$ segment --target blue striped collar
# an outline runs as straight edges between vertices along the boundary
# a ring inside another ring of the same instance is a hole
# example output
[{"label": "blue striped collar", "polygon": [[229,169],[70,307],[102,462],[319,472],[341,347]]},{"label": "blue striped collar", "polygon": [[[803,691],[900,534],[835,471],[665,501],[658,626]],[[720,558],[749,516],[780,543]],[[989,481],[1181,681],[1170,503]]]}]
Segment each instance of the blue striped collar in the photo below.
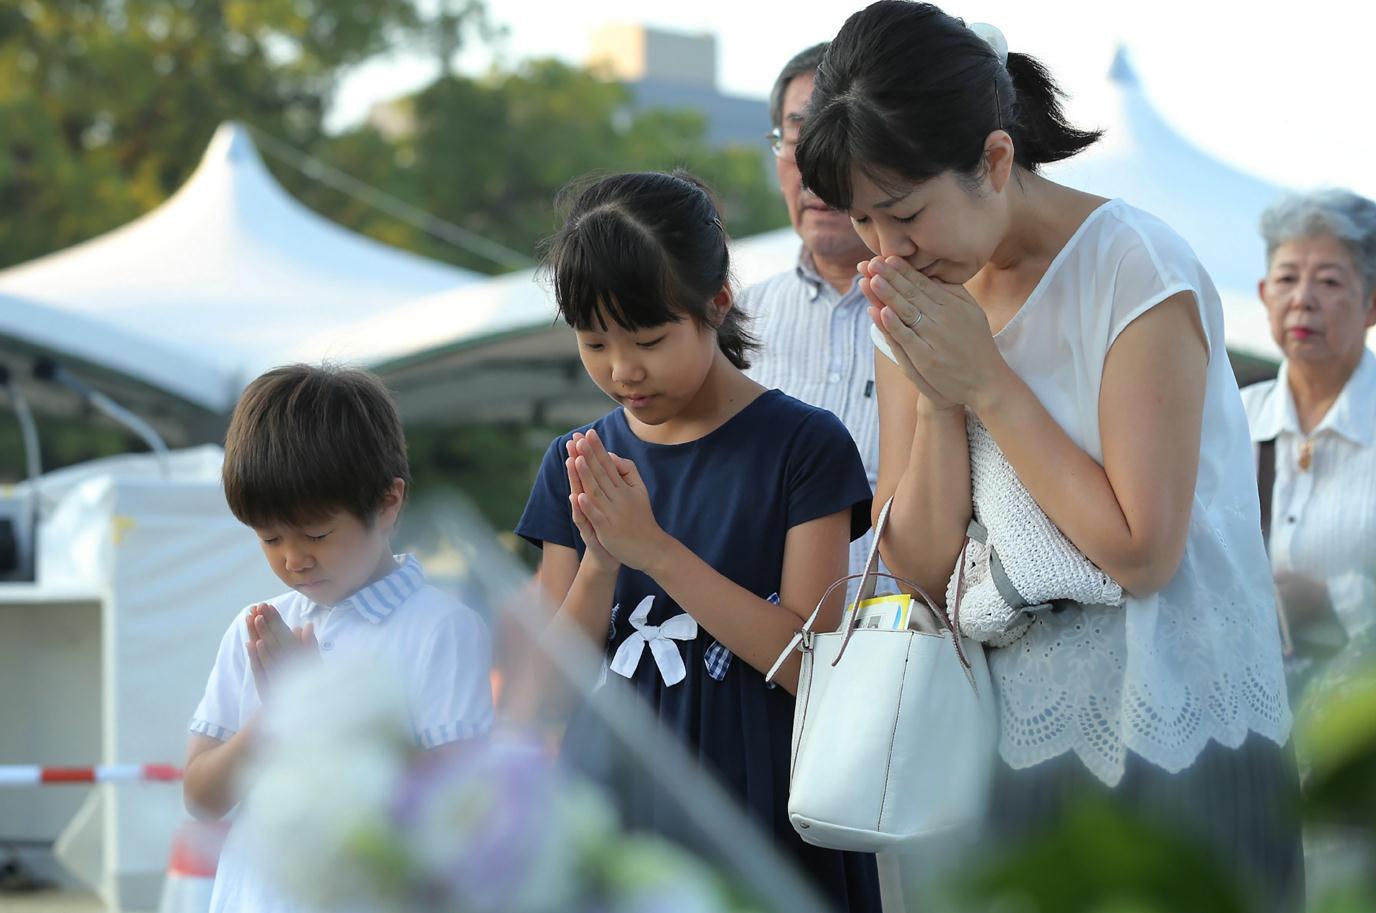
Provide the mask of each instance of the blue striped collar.
[{"label": "blue striped collar", "polygon": [[337,606],[353,608],[364,618],[374,624],[380,624],[426,583],[425,576],[418,560],[411,554],[395,556],[400,566],[386,576],[362,588],[340,602]]}]

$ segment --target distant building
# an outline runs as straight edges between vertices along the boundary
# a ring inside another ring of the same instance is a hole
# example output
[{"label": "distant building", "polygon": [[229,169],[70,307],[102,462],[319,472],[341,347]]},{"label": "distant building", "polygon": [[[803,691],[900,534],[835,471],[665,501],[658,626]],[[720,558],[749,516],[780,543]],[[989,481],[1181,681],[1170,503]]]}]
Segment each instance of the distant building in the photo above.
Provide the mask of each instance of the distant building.
[{"label": "distant building", "polygon": [[[723,94],[716,88],[717,40],[711,33],[687,34],[670,32],[637,25],[608,25],[593,34],[587,67],[623,84],[632,92],[634,109],[690,110],[701,114],[707,123],[709,143],[717,147],[733,144],[757,147],[763,160],[768,154],[765,136],[769,128],[768,102],[763,98],[747,98]],[[393,142],[415,133],[414,97],[408,96],[373,104],[365,121]],[[769,86],[760,86],[761,97],[767,94]]]},{"label": "distant building", "polygon": [[[711,33],[687,34],[670,32],[639,25],[608,25],[594,33],[586,65],[626,85],[632,91],[637,109],[659,108],[684,109],[700,112],[708,124],[708,139],[713,145],[746,144],[759,148],[764,156],[766,148],[764,137],[769,128],[768,105],[765,99],[725,95],[716,88],[717,38]],[[761,86],[762,97],[770,87]]]},{"label": "distant building", "polygon": [[717,58],[715,37],[709,33],[689,34],[667,32],[638,25],[617,24],[602,27],[593,34],[587,65],[625,83],[650,81],[697,87],[711,92],[715,89]]}]

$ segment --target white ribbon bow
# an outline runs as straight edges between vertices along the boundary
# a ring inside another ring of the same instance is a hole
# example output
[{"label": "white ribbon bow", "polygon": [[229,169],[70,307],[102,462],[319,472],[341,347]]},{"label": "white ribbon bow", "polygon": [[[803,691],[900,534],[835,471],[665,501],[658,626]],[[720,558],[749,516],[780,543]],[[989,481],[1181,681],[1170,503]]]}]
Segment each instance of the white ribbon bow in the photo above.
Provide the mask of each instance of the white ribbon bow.
[{"label": "white ribbon bow", "polygon": [[654,599],[652,594],[641,601],[628,619],[635,630],[619,647],[610,665],[611,671],[630,679],[638,666],[648,644],[665,685],[672,686],[686,678],[686,669],[678,648],[672,641],[690,641],[696,638],[699,624],[687,613],[674,616],[662,625],[652,626],[646,624]]}]

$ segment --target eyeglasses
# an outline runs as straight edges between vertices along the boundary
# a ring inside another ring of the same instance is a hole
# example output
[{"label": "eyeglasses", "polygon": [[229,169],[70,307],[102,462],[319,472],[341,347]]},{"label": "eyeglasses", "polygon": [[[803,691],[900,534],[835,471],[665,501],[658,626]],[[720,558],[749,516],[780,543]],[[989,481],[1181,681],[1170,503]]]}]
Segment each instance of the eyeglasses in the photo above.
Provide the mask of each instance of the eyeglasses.
[{"label": "eyeglasses", "polygon": [[791,162],[795,160],[795,152],[799,137],[801,124],[790,123],[790,131],[786,134],[782,127],[776,127],[769,132],[766,137],[773,155],[778,159]]}]

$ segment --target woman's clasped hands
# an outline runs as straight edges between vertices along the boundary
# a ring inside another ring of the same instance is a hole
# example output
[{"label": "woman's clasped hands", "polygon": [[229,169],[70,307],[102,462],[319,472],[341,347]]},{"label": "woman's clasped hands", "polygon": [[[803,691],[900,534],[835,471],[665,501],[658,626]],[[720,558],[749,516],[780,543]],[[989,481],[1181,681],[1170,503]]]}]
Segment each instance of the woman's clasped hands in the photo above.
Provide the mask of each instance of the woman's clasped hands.
[{"label": "woman's clasped hands", "polygon": [[634,463],[608,451],[594,429],[586,433],[576,432],[567,445],[566,468],[570,485],[570,502],[573,520],[586,546],[584,561],[593,561],[598,569],[614,571],[622,564],[638,570],[646,570],[656,556],[663,553],[667,536],[655,519],[646,487]]},{"label": "woman's clasped hands", "polygon": [[996,396],[1012,372],[995,345],[986,314],[962,286],[947,284],[927,277],[902,258],[881,256],[859,263],[860,287],[870,304],[870,316],[888,340],[897,364],[932,406],[940,408],[970,407],[977,413]]}]

